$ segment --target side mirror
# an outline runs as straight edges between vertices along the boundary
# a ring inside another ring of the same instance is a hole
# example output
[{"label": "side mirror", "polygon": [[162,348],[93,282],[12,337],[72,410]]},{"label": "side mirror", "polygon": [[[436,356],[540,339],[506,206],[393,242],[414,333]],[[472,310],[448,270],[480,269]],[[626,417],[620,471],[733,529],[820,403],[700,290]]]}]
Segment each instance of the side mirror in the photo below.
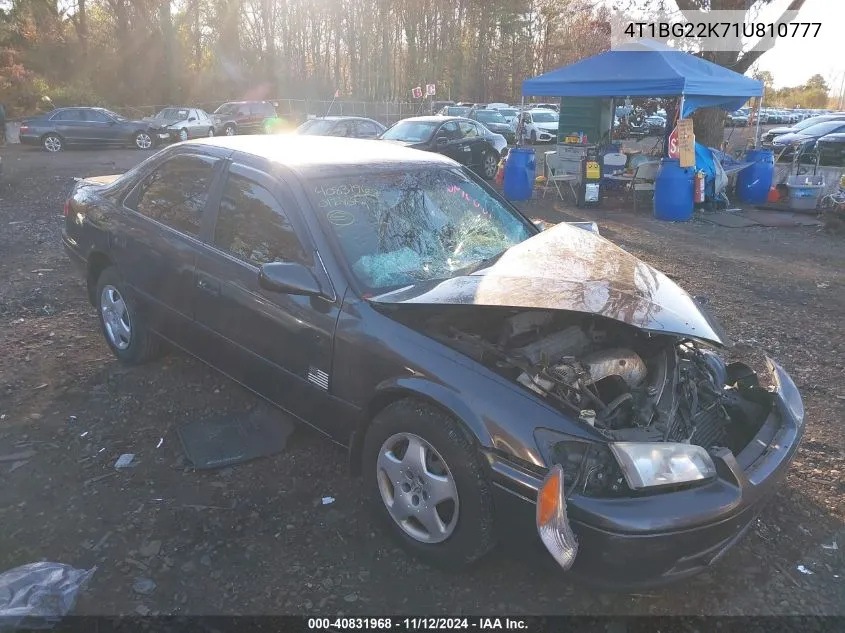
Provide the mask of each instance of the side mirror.
[{"label": "side mirror", "polygon": [[435,144],[438,146],[445,146],[449,141],[447,140],[449,139],[444,136],[438,136],[435,140]]},{"label": "side mirror", "polygon": [[265,290],[293,295],[310,296],[321,296],[323,292],[318,281],[307,267],[297,263],[281,262],[272,262],[261,265],[259,272],[259,285]]}]

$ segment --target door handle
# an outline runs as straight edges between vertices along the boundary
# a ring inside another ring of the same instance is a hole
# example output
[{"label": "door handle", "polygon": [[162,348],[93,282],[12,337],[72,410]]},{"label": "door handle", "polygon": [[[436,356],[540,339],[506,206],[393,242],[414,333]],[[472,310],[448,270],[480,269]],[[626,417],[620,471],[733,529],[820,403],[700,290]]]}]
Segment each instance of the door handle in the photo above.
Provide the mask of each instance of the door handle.
[{"label": "door handle", "polygon": [[197,282],[197,287],[202,290],[214,296],[220,296],[220,288],[219,283],[204,278],[200,278]]}]

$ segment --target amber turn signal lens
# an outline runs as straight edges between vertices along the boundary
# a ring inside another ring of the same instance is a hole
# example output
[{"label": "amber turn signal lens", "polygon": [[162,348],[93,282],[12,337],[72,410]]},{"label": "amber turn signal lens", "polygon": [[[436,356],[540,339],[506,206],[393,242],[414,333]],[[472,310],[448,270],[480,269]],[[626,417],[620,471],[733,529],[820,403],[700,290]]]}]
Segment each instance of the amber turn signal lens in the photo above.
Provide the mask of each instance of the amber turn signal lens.
[{"label": "amber turn signal lens", "polygon": [[554,517],[557,511],[560,500],[559,490],[561,489],[560,480],[560,469],[555,469],[550,474],[544,483],[538,494],[538,503],[537,522],[540,526],[548,524]]}]

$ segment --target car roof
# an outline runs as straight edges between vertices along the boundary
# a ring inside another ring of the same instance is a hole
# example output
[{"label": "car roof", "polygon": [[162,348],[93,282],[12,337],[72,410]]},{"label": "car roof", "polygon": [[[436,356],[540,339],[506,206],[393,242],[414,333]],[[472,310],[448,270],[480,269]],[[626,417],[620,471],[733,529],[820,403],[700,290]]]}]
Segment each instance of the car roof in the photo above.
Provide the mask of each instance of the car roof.
[{"label": "car roof", "polygon": [[355,120],[378,122],[367,117],[355,116],[333,115],[327,115],[329,116],[316,117],[312,119],[308,119],[308,121],[327,120],[332,121]]},{"label": "car roof", "polygon": [[228,137],[220,136],[189,141],[180,145],[204,145],[229,149],[258,157],[284,166],[302,174],[309,172],[325,172],[330,175],[339,167],[363,168],[363,171],[396,168],[412,165],[425,166],[454,166],[451,160],[437,153],[412,149],[385,141],[297,135],[238,135]]},{"label": "car roof", "polygon": [[443,122],[449,120],[455,120],[464,119],[464,117],[460,117],[444,115],[424,115],[426,116],[411,117],[404,119],[400,120],[399,123],[404,122],[410,121],[421,122]]}]

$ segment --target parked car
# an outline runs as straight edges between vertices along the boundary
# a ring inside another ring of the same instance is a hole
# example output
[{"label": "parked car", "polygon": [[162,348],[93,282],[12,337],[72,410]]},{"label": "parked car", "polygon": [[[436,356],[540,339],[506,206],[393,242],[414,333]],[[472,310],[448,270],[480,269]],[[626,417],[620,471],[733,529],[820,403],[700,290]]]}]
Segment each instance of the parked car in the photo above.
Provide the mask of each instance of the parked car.
[{"label": "parked car", "polygon": [[367,139],[376,139],[386,130],[385,126],[378,122],[368,118],[344,116],[329,116],[308,120],[296,129],[295,134],[318,136],[332,136]]},{"label": "parked car", "polygon": [[459,117],[465,117],[468,115],[472,108],[468,106],[448,106],[441,109],[437,114],[442,116]]},{"label": "parked car", "polygon": [[774,139],[785,134],[792,134],[799,133],[805,129],[817,124],[833,120],[841,120],[845,121],[845,112],[839,114],[821,115],[808,118],[791,126],[787,126],[771,128],[761,135],[761,144],[767,147],[771,147]]},{"label": "parked car", "polygon": [[730,127],[744,127],[748,126],[749,122],[749,118],[748,114],[744,114],[739,111],[737,111],[726,115],[726,125]]},{"label": "parked car", "polygon": [[426,151],[440,153],[478,172],[483,178],[490,180],[494,178],[498,170],[498,163],[507,145],[507,141],[502,135],[494,133],[478,122],[460,117],[425,116],[404,119],[389,128],[380,138],[384,141]]},{"label": "parked car", "polygon": [[792,149],[797,144],[807,148],[808,143],[813,143],[825,135],[845,132],[845,120],[831,120],[815,124],[805,128],[797,132],[779,135],[772,142],[772,147],[776,154],[781,154],[785,157],[792,154]]},{"label": "parked car", "polygon": [[495,103],[490,103],[486,105],[486,109],[493,110],[500,110],[504,108],[508,108],[510,106],[506,103],[498,102],[493,102]]},{"label": "parked car", "polygon": [[540,541],[564,570],[599,585],[634,587],[682,579],[707,569],[740,539],[779,490],[805,431],[804,406],[794,382],[774,360],[758,374],[738,360],[727,364],[716,351],[728,341],[706,309],[667,277],[599,235],[563,223],[543,231],[474,174],[444,157],[380,142],[293,135],[204,139],[170,146],[125,175],[78,182],[65,206],[63,242],[73,262],[78,262],[108,346],[121,363],[134,364],[153,359],[163,340],[187,351],[349,449],[348,462],[384,529],[416,557],[459,568],[485,556],[506,533],[526,543]]},{"label": "parked car", "polygon": [[504,117],[505,121],[515,127],[516,125],[519,112],[519,108],[508,107],[498,109],[498,112]]},{"label": "parked car", "polygon": [[546,109],[532,109],[521,113],[522,129],[523,139],[532,143],[545,142],[553,142],[557,137],[559,118],[557,112]]},{"label": "parked car", "polygon": [[551,110],[557,112],[559,112],[560,107],[559,104],[553,103],[537,103],[530,106],[531,109],[538,109]]},{"label": "parked car", "polygon": [[649,130],[649,134],[656,135],[664,133],[666,129],[666,119],[657,115],[651,115],[645,117],[644,121]]},{"label": "parked car", "polygon": [[819,138],[816,143],[815,148],[819,155],[819,159],[822,164],[829,165],[845,165],[845,133],[832,133]]},{"label": "parked car", "polygon": [[455,102],[450,100],[440,100],[436,101],[432,101],[430,110],[433,115],[441,111],[444,107],[449,106],[455,105]]},{"label": "parked car", "polygon": [[483,109],[474,109],[467,114],[467,118],[480,122],[489,130],[494,133],[503,135],[510,145],[515,142],[515,137],[516,131],[514,125],[507,122],[503,114],[497,110]]},{"label": "parked car", "polygon": [[131,120],[118,114],[102,108],[86,107],[68,107],[56,109],[48,113],[22,121],[20,128],[20,143],[28,145],[40,145],[49,152],[59,152],[67,146],[108,146],[117,147],[130,145],[140,149],[148,149],[153,147],[155,141],[148,121]]},{"label": "parked car", "polygon": [[151,131],[155,134],[157,142],[178,141],[183,141],[195,138],[214,136],[214,124],[209,114],[202,109],[186,107],[171,107],[163,109],[149,120]]},{"label": "parked car", "polygon": [[216,109],[212,116],[215,128],[215,134],[230,136],[238,134],[257,133],[270,133],[277,130],[278,118],[276,110],[272,103],[265,101],[240,101],[224,103]]}]

